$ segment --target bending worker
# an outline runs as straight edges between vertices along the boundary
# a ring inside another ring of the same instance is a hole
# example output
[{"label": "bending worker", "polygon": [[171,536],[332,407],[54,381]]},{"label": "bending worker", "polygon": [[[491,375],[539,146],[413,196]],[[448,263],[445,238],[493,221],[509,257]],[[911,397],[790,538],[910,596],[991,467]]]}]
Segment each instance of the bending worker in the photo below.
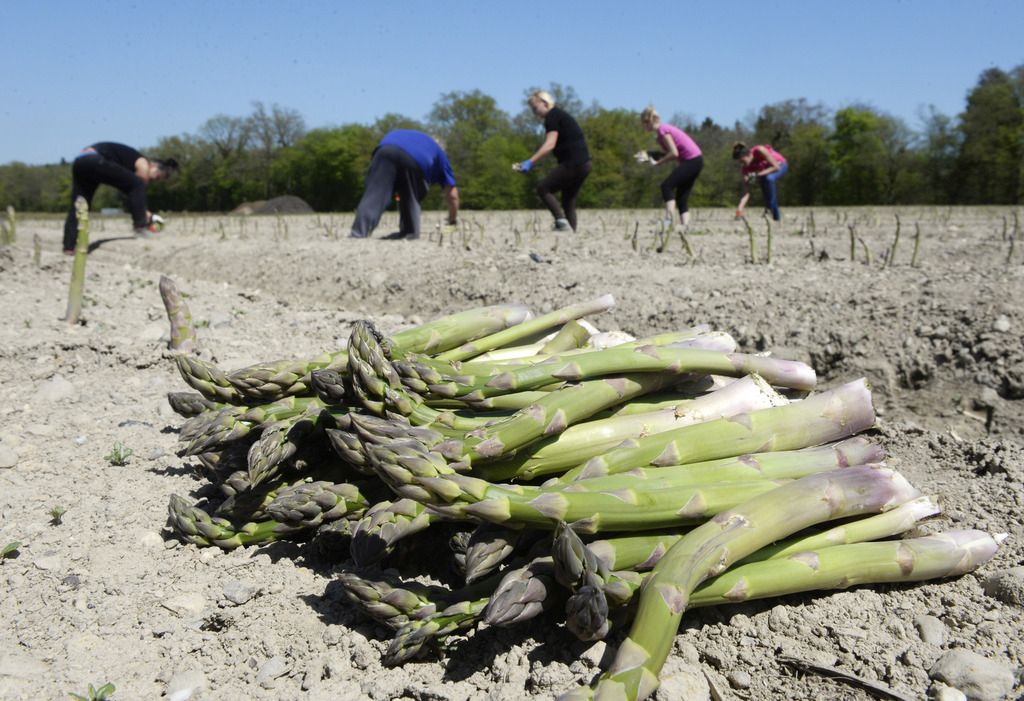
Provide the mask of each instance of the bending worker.
[{"label": "bending worker", "polygon": [[161,160],[148,158],[135,149],[120,143],[108,142],[99,142],[83,149],[75,159],[72,166],[72,204],[64,225],[63,252],[67,255],[73,255],[77,238],[78,222],[74,204],[78,196],[82,196],[90,206],[97,188],[102,184],[114,186],[126,195],[136,237],[146,237],[158,230],[162,221],[147,210],[146,186],[150,183],[168,178],[179,169],[176,159]]},{"label": "bending worker", "polygon": [[383,137],[374,151],[366,178],[365,190],[357,208],[350,236],[356,238],[366,238],[372,233],[395,193],[399,196],[400,225],[398,235],[390,238],[418,239],[421,233],[420,204],[432,184],[439,184],[447,201],[449,225],[456,225],[459,205],[459,194],[449,159],[440,144],[431,136],[422,132],[404,129],[391,131]]}]

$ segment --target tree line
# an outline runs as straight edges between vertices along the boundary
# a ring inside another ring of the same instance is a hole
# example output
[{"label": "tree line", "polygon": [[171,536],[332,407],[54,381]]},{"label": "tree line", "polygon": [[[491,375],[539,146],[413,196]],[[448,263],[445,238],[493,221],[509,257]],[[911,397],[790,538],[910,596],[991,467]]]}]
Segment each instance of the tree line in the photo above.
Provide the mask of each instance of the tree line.
[{"label": "tree line", "polygon": [[[739,194],[738,166],[730,159],[733,142],[770,143],[790,162],[790,172],[780,183],[780,202],[785,206],[927,204],[1016,204],[1024,201],[1024,63],[1009,71],[987,68],[968,92],[963,112],[953,117],[929,108],[922,116],[922,129],[914,130],[902,120],[867,104],[834,109],[801,98],[763,106],[749,122],[723,126],[708,118],[698,123],[680,114],[665,119],[689,132],[704,152],[705,168],[690,198],[691,207],[734,206]],[[287,194],[299,196],[318,211],[349,211],[356,208],[373,148],[384,133],[396,128],[415,128],[440,137],[452,162],[465,209],[515,209],[539,207],[533,187],[540,174],[515,174],[510,166],[531,154],[540,143],[543,129],[526,107],[513,116],[498,108],[495,99],[478,90],[442,94],[424,121],[389,113],[370,125],[351,123],[309,130],[297,110],[257,102],[248,116],[215,115],[194,133],[165,137],[143,152],[155,157],[176,157],[183,168],[178,178],[150,187],[151,209],[165,211],[229,211],[241,203]],[[577,118],[587,137],[594,168],[580,195],[580,207],[629,208],[661,206],[657,184],[669,171],[634,162],[633,153],[654,147],[652,136],[641,129],[637,110],[605,109],[595,102],[587,106],[570,86],[554,85],[550,90],[560,106]],[[21,211],[64,211],[70,204],[70,167],[66,164],[35,166],[12,163],[0,167],[0,205],[12,204]],[[117,192],[105,187],[97,196],[95,207],[119,205]],[[439,207],[436,191],[425,206]]]}]

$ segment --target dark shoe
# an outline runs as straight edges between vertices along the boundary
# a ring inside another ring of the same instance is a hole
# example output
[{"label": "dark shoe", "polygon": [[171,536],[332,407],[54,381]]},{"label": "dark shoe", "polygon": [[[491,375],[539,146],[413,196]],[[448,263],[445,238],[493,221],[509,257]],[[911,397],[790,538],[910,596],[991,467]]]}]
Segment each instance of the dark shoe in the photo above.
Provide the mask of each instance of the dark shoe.
[{"label": "dark shoe", "polygon": [[571,226],[568,220],[564,218],[557,218],[554,223],[553,230],[558,231],[567,231],[571,230]]},{"label": "dark shoe", "polygon": [[406,234],[402,232],[394,232],[380,237],[384,240],[400,240],[405,238]]},{"label": "dark shoe", "polygon": [[75,254],[75,250],[73,249],[64,249],[62,253],[66,256],[74,256]]},{"label": "dark shoe", "polygon": [[368,237],[365,235],[359,234],[356,232],[352,231],[351,233],[350,231],[350,238],[363,239]]}]

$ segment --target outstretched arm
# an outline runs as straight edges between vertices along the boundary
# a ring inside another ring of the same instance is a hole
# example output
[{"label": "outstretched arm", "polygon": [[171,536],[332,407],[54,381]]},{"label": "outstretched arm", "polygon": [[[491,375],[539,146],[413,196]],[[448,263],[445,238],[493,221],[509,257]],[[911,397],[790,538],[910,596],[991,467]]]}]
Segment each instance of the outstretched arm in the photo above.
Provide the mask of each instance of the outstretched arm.
[{"label": "outstretched arm", "polygon": [[553,151],[557,143],[558,137],[558,131],[551,131],[546,133],[545,140],[535,153],[528,159],[532,162],[536,163],[548,154]]},{"label": "outstretched arm", "polygon": [[448,207],[448,223],[454,226],[457,222],[457,216],[460,202],[459,197],[459,192],[457,186],[446,186],[441,190],[446,199]]},{"label": "outstretched arm", "polygon": [[[667,152],[656,160],[652,161],[652,166],[657,166],[669,161],[673,161],[678,159],[678,150],[673,138],[664,138],[664,145]],[[659,144],[661,141],[659,138]]]}]

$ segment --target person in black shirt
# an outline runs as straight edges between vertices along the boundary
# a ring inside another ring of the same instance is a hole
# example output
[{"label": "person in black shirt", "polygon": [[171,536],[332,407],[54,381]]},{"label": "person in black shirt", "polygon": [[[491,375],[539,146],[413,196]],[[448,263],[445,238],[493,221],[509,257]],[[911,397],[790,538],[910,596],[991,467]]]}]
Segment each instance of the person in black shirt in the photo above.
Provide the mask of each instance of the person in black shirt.
[{"label": "person in black shirt", "polygon": [[74,160],[72,167],[72,204],[64,225],[63,250],[66,255],[73,255],[76,242],[78,225],[74,202],[78,196],[83,196],[90,206],[97,188],[102,184],[110,185],[122,191],[127,197],[136,236],[146,237],[159,229],[160,218],[156,218],[147,210],[146,185],[168,177],[178,170],[178,162],[173,159],[160,160],[148,158],[129,146],[112,142],[99,142],[83,149]]},{"label": "person in black shirt", "polygon": [[[591,171],[591,159],[583,133],[575,119],[563,110],[555,106],[555,99],[545,91],[535,91],[528,99],[528,105],[535,115],[544,119],[545,141],[530,158],[512,166],[520,172],[528,173],[536,162],[553,152],[558,164],[537,186],[536,192],[555,218],[555,230],[577,230],[576,200],[581,187]],[[561,204],[554,196],[554,192],[561,192]]]}]

